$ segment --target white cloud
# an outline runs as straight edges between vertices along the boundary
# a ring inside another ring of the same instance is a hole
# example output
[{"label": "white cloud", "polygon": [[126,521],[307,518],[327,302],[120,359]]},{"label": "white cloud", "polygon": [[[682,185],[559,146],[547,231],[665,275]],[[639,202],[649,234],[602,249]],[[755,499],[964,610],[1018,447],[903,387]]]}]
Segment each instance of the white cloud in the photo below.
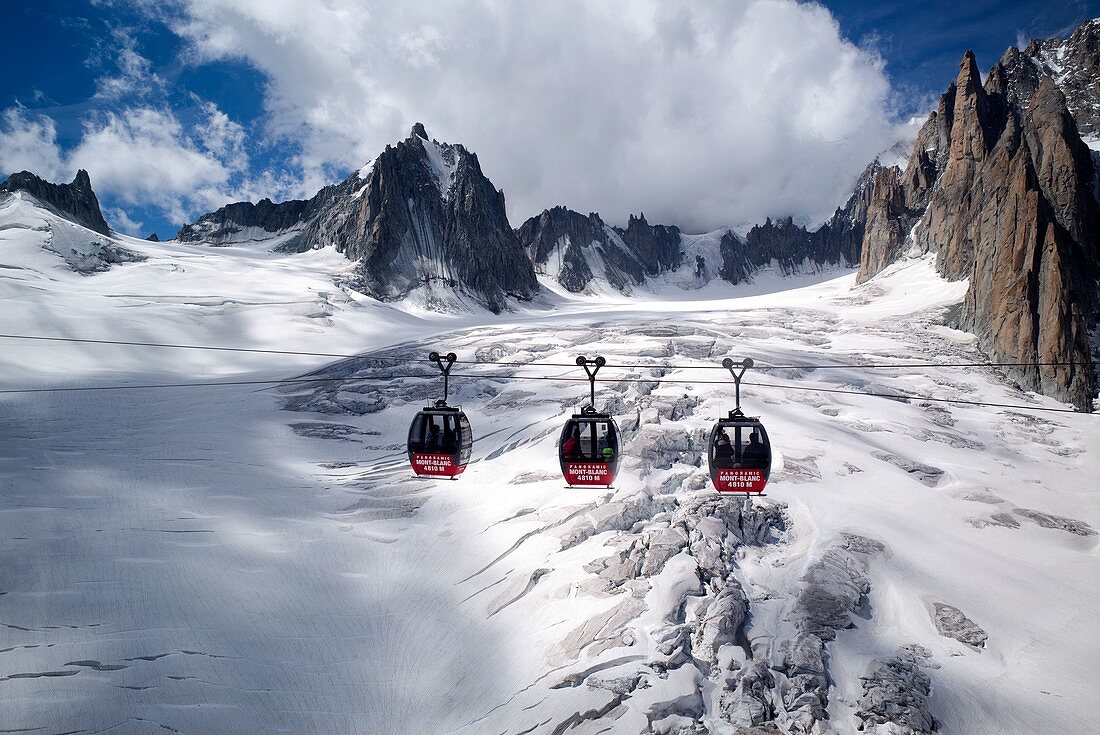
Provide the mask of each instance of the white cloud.
[{"label": "white cloud", "polygon": [[146,235],[144,223],[138,220],[133,219],[126,210],[117,208],[106,208],[103,212],[105,218],[112,228],[118,231],[138,237]]},{"label": "white cloud", "polygon": [[7,109],[0,113],[0,179],[6,178],[8,174],[26,170],[47,178],[56,179],[67,174],[67,166],[63,163],[60,149],[57,143],[55,123],[48,117],[30,114],[24,107],[16,106]]},{"label": "white cloud", "polygon": [[78,168],[87,168],[110,223],[125,232],[135,232],[145,225],[131,217],[133,208],[158,210],[171,221],[182,223],[233,200],[288,192],[287,182],[267,173],[251,177],[245,130],[216,105],[193,94],[189,97],[195,108],[183,115],[191,121],[186,127],[164,101],[165,81],[153,71],[151,62],[138,52],[136,40],[128,29],[115,29],[89,62],[106,70],[96,83],[97,90],[84,117],[82,133],[77,143],[64,147],[58,143],[55,121],[43,114],[35,114],[18,104],[0,112],[0,172],[7,173],[25,169],[51,181],[69,181]]},{"label": "white cloud", "polygon": [[185,0],[173,30],[190,41],[196,60],[243,59],[267,75],[267,133],[297,143],[305,193],[372,157],[420,119],[437,138],[463,143],[478,153],[486,172],[507,193],[513,222],[559,203],[621,221],[629,211],[644,210],[651,221],[676,222],[698,230],[788,214],[819,221],[841,202],[867,161],[898,138],[888,101],[890,88],[877,54],[844,41],[834,18],[822,6],[785,0],[702,0],[690,4],[651,0],[565,0],[549,3],[533,0],[410,0],[400,3],[353,0],[301,3],[296,0]]},{"label": "white cloud", "polygon": [[221,205],[228,185],[229,171],[218,158],[198,148],[171,113],[153,108],[138,107],[103,114],[87,125],[82,139],[69,156],[72,165],[94,172],[95,187],[111,194],[118,203],[133,206],[155,206],[176,221],[183,221],[197,209]]},{"label": "white cloud", "polygon": [[253,183],[243,176],[248,167],[243,130],[212,103],[201,103],[204,118],[189,132],[170,111],[151,107],[131,107],[94,114],[86,120],[80,142],[67,152],[58,145],[54,122],[46,116],[32,116],[22,107],[11,107],[0,113],[0,168],[9,173],[25,169],[51,181],[69,181],[78,168],[89,170],[95,190],[102,200],[110,203],[111,223],[128,232],[140,227],[142,223],[118,217],[125,207],[156,208],[172,221],[182,223],[237,198],[253,196],[256,189],[286,191],[285,185],[266,176]]},{"label": "white cloud", "polygon": [[97,79],[95,98],[106,101],[116,101],[129,96],[146,97],[153,93],[164,89],[166,82],[153,71],[151,62],[137,50],[137,42],[129,28],[114,28],[109,36],[111,41],[102,43],[91,61],[96,64],[103,64],[113,68],[113,73],[106,74]]}]

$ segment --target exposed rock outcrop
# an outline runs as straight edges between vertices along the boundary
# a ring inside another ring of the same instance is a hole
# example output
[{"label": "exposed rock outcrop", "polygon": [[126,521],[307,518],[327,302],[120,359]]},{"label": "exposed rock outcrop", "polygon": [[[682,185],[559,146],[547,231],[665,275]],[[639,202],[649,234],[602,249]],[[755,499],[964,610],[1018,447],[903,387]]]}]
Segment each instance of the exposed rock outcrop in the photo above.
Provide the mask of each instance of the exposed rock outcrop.
[{"label": "exposed rock outcrop", "polygon": [[933,621],[939,634],[977,648],[983,648],[988,638],[988,633],[956,607],[943,603],[938,602],[933,604]]},{"label": "exposed rock outcrop", "polygon": [[1066,41],[1056,37],[1045,40],[1032,40],[1022,54],[1034,61],[1049,77],[1057,79],[1059,87],[1066,96],[1068,109],[1073,116],[1078,129],[1084,137],[1100,138],[1100,19],[1093,19],[1084,23]]},{"label": "exposed rock outcrop", "polygon": [[632,286],[644,284],[647,278],[678,267],[683,259],[680,232],[676,227],[648,224],[643,214],[639,218],[631,215],[626,229],[608,226],[595,212],[585,216],[559,205],[529,219],[515,231],[521,244],[539,272],[551,275],[569,291],[575,293],[583,292],[595,280],[602,280],[618,291],[629,293]]},{"label": "exposed rock outcrop", "polygon": [[931,651],[916,644],[900,647],[895,656],[875,662],[872,669],[861,680],[863,689],[856,715],[862,722],[859,730],[894,735],[925,735],[937,731],[937,724],[932,715],[929,700],[931,693],[931,679],[925,669],[938,667],[931,662]]},{"label": "exposed rock outcrop", "polygon": [[104,235],[110,235],[111,230],[102,215],[98,200],[92,188],[89,175],[86,170],[80,169],[71,184],[56,184],[48,182],[29,172],[25,171],[13,174],[0,185],[0,192],[25,191],[43,204],[65,217],[87,228]]},{"label": "exposed rock outcrop", "polygon": [[317,214],[327,189],[309,200],[293,200],[277,203],[265,198],[254,204],[250,202],[232,203],[203,216],[194,223],[185,225],[176,236],[177,240],[187,243],[206,243],[214,245],[225,245],[253,240],[264,240],[290,232],[300,231],[310,219]]},{"label": "exposed rock outcrop", "polygon": [[[283,235],[277,249],[288,253],[330,246],[358,263],[355,287],[381,300],[401,299],[420,287],[445,288],[472,298],[495,312],[504,309],[508,298],[529,299],[538,292],[534,269],[506,219],[504,196],[482,172],[476,155],[461,146],[430,140],[422,124],[417,123],[407,139],[389,147],[372,162],[338,184],[326,187],[311,199],[277,203],[268,201],[230,204],[181,229],[180,240],[221,244],[248,239],[267,239]],[[435,291],[424,298],[446,302],[448,297]]]},{"label": "exposed rock outcrop", "polygon": [[[865,281],[899,258],[909,246],[936,254],[937,269],[949,280],[970,279],[970,287],[953,324],[976,334],[980,348],[995,362],[1010,363],[1003,370],[1023,387],[1054,396],[1088,410],[1096,391],[1089,331],[1098,322],[1098,214],[1093,161],[1055,80],[1025,54],[1011,48],[990,72],[983,86],[974,55],[965,53],[957,78],[919,133],[905,172],[887,168],[876,174],[875,196],[869,206],[859,280]],[[1079,45],[1084,49],[1096,31],[1089,31]]]}]

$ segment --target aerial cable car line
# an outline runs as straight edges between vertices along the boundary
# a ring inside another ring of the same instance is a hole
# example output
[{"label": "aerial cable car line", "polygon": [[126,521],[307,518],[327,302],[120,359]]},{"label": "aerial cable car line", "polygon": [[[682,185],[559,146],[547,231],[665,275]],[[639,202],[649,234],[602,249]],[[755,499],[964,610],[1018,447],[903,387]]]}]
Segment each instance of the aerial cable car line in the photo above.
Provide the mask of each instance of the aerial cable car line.
[{"label": "aerial cable car line", "polygon": [[[156,384],[144,384],[10,389],[0,389],[0,395],[35,394],[77,392],[241,386],[270,386],[330,382],[383,383],[400,379],[434,379],[438,375],[410,374],[384,377],[324,377],[244,380]],[[1034,406],[935,397],[908,393],[885,393],[833,388],[822,388],[780,383],[744,381],[746,385],[806,392],[829,393],[893,399],[900,401],[924,401],[1023,410],[1090,415],[1075,409]],[[450,378],[497,380],[503,381],[526,380],[560,382],[587,382],[587,378],[576,378],[565,376],[534,376],[479,374],[456,374]],[[639,383],[681,385],[728,385],[728,381],[630,377],[606,379],[611,383]]]},{"label": "aerial cable car line", "polygon": [[711,430],[708,446],[708,466],[712,483],[718,492],[751,495],[762,495],[770,475],[772,460],[771,444],[763,424],[758,417],[745,416],[741,408],[741,384],[745,372],[754,366],[754,360],[747,358],[737,365],[731,358],[725,358],[721,365],[730,372],[735,382],[735,408],[729,412],[727,417],[720,418]]},{"label": "aerial cable car line", "polygon": [[[373,360],[381,362],[408,363],[409,359],[405,357],[389,356],[374,356],[361,353],[357,354],[247,348],[134,341],[60,337],[39,335],[0,334],[0,338],[20,340],[181,349],[208,351]],[[931,368],[1081,366],[1097,365],[1097,361],[1035,361],[1029,362],[919,362],[851,364],[817,364],[755,365],[756,370],[890,369]],[[721,365],[676,365],[652,363],[608,365],[609,369],[626,369],[725,370]],[[506,367],[575,367],[575,363],[559,363],[492,361],[478,361],[468,362],[458,361],[463,365],[486,365]],[[616,355],[616,357],[644,357],[636,355]]]},{"label": "aerial cable car line", "polygon": [[593,359],[579,355],[576,359],[576,365],[584,368],[590,387],[590,403],[582,408],[580,412],[573,414],[563,427],[558,443],[560,468],[568,486],[598,486],[611,487],[618,474],[622,459],[620,451],[620,433],[616,422],[610,414],[596,410],[596,376],[600,369],[606,365],[606,359],[600,355]]},{"label": "aerial cable car line", "polygon": [[458,357],[453,352],[443,356],[432,350],[427,359],[437,365],[444,379],[443,397],[419,411],[414,418],[409,430],[407,448],[410,465],[417,476],[458,478],[466,468],[471,458],[473,437],[470,422],[460,408],[448,405],[450,372]]}]

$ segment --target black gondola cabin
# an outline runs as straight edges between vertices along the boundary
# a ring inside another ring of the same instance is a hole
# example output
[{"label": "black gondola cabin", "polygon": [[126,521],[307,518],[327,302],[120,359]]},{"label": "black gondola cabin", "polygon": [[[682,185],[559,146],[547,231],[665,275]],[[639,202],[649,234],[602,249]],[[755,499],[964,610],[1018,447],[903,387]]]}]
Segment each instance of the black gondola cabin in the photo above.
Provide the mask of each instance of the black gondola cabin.
[{"label": "black gondola cabin", "polygon": [[415,474],[421,476],[457,478],[466,468],[470,460],[473,438],[470,424],[465,414],[456,407],[435,405],[426,407],[417,414],[410,427],[408,439],[408,452],[410,463]]},{"label": "black gondola cabin", "polygon": [[590,407],[586,407],[580,414],[574,414],[564,426],[559,442],[559,459],[562,473],[569,486],[610,486],[615,480],[621,463],[620,434],[616,423],[609,414],[598,413]]},{"label": "black gondola cabin", "polygon": [[734,410],[725,418],[719,419],[712,430],[709,445],[709,465],[712,482],[716,490],[721,493],[761,494],[769,479],[772,458],[771,445],[765,428],[757,417],[747,417],[739,410]]}]

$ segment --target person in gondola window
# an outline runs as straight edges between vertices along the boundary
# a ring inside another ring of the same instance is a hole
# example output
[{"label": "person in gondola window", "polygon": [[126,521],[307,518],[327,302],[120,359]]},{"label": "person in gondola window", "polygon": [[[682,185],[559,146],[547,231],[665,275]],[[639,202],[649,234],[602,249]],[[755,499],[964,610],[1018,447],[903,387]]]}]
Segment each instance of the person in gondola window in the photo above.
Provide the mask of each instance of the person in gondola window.
[{"label": "person in gondola window", "polygon": [[728,436],[724,431],[720,431],[715,441],[715,458],[720,466],[727,466],[733,463],[734,457],[733,447]]},{"label": "person in gondola window", "polygon": [[580,458],[581,448],[579,437],[579,427],[574,426],[573,430],[562,445],[562,454],[568,459],[576,459]]},{"label": "person in gondola window", "polygon": [[767,461],[767,449],[761,441],[758,432],[754,431],[749,435],[749,443],[743,447],[742,454],[742,464],[747,467],[758,468],[762,467]]},{"label": "person in gondola window", "polygon": [[441,440],[440,427],[434,421],[429,424],[428,436],[426,441],[427,449],[431,450],[440,448],[441,444]]},{"label": "person in gondola window", "polygon": [[446,451],[451,452],[458,448],[457,447],[456,432],[452,424],[452,421],[445,419],[445,424],[442,436],[442,448]]}]

